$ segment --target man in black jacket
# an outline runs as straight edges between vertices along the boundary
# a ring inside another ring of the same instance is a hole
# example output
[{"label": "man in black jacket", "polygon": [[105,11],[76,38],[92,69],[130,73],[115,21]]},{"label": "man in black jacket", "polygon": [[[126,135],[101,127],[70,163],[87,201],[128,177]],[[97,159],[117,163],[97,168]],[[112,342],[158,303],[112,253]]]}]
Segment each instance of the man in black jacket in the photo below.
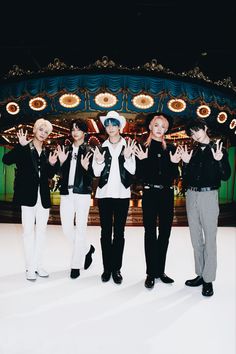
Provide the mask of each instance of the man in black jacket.
[{"label": "man in black jacket", "polygon": [[231,169],[229,164],[227,151],[223,147],[219,140],[215,143],[210,140],[207,131],[208,127],[202,119],[195,119],[190,121],[186,128],[186,132],[194,141],[198,143],[196,148],[188,152],[186,146],[182,150],[183,170],[183,182],[186,190],[186,207],[191,239],[194,252],[196,278],[185,281],[185,285],[193,287],[202,285],[202,296],[213,296],[213,288],[212,283],[216,277],[217,257],[216,236],[219,211],[218,196],[218,190],[221,184],[221,180],[225,181],[229,179],[231,173]]},{"label": "man in black jacket", "polygon": [[[155,286],[155,279],[159,279],[164,283],[173,284],[174,280],[165,274],[165,267],[174,214],[174,182],[179,176],[178,164],[181,159],[180,148],[166,142],[165,135],[168,131],[173,120],[172,118],[161,112],[149,113],[146,119],[146,123],[149,133],[144,149],[140,145],[136,147],[135,154],[137,157],[137,167],[136,174],[143,185],[142,208],[143,214],[145,255],[146,263],[146,272],[147,276],[144,284],[146,288],[151,289]],[[158,226],[158,234],[157,231],[157,224]]]},{"label": "man in black jacket", "polygon": [[[70,277],[74,279],[79,277],[81,268],[87,269],[92,264],[92,254],[94,253],[95,249],[93,245],[88,245],[86,235],[87,223],[90,206],[92,187],[93,173],[90,162],[90,158],[92,155],[92,151],[85,141],[85,135],[88,129],[85,121],[81,119],[76,120],[71,122],[70,130],[73,140],[73,142],[66,151],[65,147],[58,147],[58,156],[60,163],[60,173],[61,177],[60,186],[60,194],[61,198],[60,205],[60,214],[63,231],[66,236],[72,240],[73,246]],[[76,222],[76,226],[74,226],[74,217]]]},{"label": "man in black jacket", "polygon": [[14,187],[14,196],[13,201],[17,204],[21,206],[21,211],[23,230],[24,247],[26,262],[26,276],[27,280],[36,280],[36,274],[41,277],[48,277],[48,273],[42,268],[42,255],[45,238],[45,233],[49,215],[49,209],[51,205],[50,198],[50,192],[48,179],[53,177],[55,170],[54,166],[57,160],[57,156],[56,152],[49,154],[47,150],[42,146],[44,142],[53,129],[51,123],[47,120],[41,118],[36,121],[33,128],[33,139],[27,141],[27,130],[24,134],[22,128],[17,134],[19,142],[13,149],[4,155],[2,161],[7,165],[16,164],[16,171]]}]

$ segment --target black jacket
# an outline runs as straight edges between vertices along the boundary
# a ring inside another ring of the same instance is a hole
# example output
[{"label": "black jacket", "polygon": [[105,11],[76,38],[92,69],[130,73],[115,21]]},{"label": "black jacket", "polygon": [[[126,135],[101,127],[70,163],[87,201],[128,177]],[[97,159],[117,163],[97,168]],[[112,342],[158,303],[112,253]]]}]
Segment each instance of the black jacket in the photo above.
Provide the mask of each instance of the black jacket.
[{"label": "black jacket", "polygon": [[[74,181],[73,186],[73,193],[84,194],[91,194],[92,190],[92,185],[94,174],[90,163],[87,171],[82,167],[81,162],[81,155],[85,156],[91,149],[88,144],[84,143],[79,146],[76,164],[76,168]],[[63,164],[59,169],[60,180],[59,185],[60,195],[69,195],[68,187],[68,183],[70,167],[73,148],[71,144],[69,147],[69,154],[66,160]]]},{"label": "black jacket", "polygon": [[[108,147],[101,147],[100,150],[102,154],[105,150],[105,157],[104,155],[105,161],[105,165],[101,173],[98,186],[101,188],[106,184],[107,184],[110,172],[112,156],[111,155]],[[124,152],[125,146],[123,146],[120,154],[118,159],[119,161],[119,170],[122,184],[123,184],[125,188],[129,188],[132,183],[133,179],[133,175],[131,174],[125,169],[124,164],[125,163]]]},{"label": "black jacket", "polygon": [[[170,150],[173,154],[177,148],[171,144],[167,144],[166,149],[163,149],[162,143],[154,140],[152,140],[149,147],[148,156],[146,159],[140,160],[137,157],[137,163],[136,176],[143,184],[146,183],[158,185],[162,185],[168,187],[174,185],[174,180],[178,178],[179,174],[178,163],[172,163],[170,159]],[[144,146],[143,148],[144,152],[146,149]]]},{"label": "black jacket", "polygon": [[183,163],[183,185],[186,190],[189,186],[194,187],[210,187],[219,188],[221,184],[221,180],[225,181],[229,179],[231,172],[230,164],[229,164],[227,151],[223,147],[223,158],[219,161],[215,160],[212,153],[211,148],[216,149],[216,145],[214,142],[210,142],[203,151],[199,144],[197,146],[194,150],[191,159],[189,163]]},{"label": "black jacket", "polygon": [[39,155],[32,142],[23,147],[19,143],[10,151],[3,156],[2,161],[7,165],[16,164],[16,171],[14,185],[14,195],[13,200],[17,205],[32,206],[36,204],[38,196],[38,188],[40,191],[41,200],[44,208],[49,208],[51,205],[49,183],[48,179],[53,177],[55,172],[55,167],[51,166],[48,161],[48,156],[49,154],[47,150],[43,149],[39,157]]}]

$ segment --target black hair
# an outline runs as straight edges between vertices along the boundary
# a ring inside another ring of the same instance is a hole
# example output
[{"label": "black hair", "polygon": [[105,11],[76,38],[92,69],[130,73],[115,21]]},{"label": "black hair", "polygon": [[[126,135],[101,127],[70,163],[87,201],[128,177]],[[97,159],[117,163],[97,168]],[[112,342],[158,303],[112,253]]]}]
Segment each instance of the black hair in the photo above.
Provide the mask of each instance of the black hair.
[{"label": "black hair", "polygon": [[188,136],[191,137],[192,133],[192,131],[198,131],[202,129],[203,130],[205,130],[205,127],[207,127],[207,125],[205,121],[203,119],[195,118],[196,119],[192,119],[186,124],[185,131]]},{"label": "black hair", "polygon": [[70,126],[70,131],[72,131],[74,127],[74,126],[82,131],[86,133],[88,132],[88,127],[86,121],[80,118],[76,119],[75,119],[71,121]]}]

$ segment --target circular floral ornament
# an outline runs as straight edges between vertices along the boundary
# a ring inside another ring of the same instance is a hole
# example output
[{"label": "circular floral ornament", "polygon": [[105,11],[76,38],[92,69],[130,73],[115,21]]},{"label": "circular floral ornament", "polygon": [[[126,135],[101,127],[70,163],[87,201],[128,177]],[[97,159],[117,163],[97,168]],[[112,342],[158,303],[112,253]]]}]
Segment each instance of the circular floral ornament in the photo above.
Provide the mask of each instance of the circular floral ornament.
[{"label": "circular floral ornament", "polygon": [[19,105],[15,102],[10,102],[6,105],[6,109],[9,114],[14,115],[15,115],[19,113],[20,109]]},{"label": "circular floral ornament", "polygon": [[228,115],[227,117],[227,113],[222,111],[223,112],[221,112],[217,115],[217,119],[218,123],[222,124],[226,122]]},{"label": "circular floral ornament", "polygon": [[98,106],[106,108],[112,107],[116,104],[118,100],[116,96],[107,92],[108,93],[101,93],[95,96],[95,102]]},{"label": "circular floral ornament", "polygon": [[205,118],[209,116],[211,112],[210,106],[209,108],[207,105],[202,105],[198,107],[196,111],[197,115],[201,118]]},{"label": "circular floral ornament", "polygon": [[63,94],[59,99],[60,104],[64,107],[67,108],[74,108],[78,106],[80,104],[81,100],[79,96],[75,94]]},{"label": "circular floral ornament", "polygon": [[38,97],[36,97],[34,98],[29,101],[29,105],[31,109],[36,111],[40,111],[46,108],[47,104],[46,100],[44,98]]},{"label": "circular floral ornament", "polygon": [[234,129],[236,126],[236,119],[235,118],[233,119],[232,120],[229,127],[231,128],[229,129]]},{"label": "circular floral ornament", "polygon": [[170,110],[174,112],[181,112],[185,110],[186,108],[186,104],[184,100],[182,99],[172,99],[168,101],[167,105]]},{"label": "circular floral ornament", "polygon": [[154,99],[149,95],[144,94],[140,94],[134,97],[133,96],[132,102],[135,107],[141,109],[147,109],[151,108],[154,104]]}]

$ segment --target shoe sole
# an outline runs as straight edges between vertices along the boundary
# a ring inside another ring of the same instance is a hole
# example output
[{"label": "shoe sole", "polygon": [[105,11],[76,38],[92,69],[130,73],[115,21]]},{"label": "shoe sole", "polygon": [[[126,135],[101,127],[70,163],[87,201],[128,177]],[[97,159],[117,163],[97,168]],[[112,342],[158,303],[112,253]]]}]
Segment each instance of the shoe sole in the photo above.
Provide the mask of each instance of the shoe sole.
[{"label": "shoe sole", "polygon": [[48,275],[41,275],[36,271],[35,273],[40,277],[45,278],[49,277],[49,273]]}]

